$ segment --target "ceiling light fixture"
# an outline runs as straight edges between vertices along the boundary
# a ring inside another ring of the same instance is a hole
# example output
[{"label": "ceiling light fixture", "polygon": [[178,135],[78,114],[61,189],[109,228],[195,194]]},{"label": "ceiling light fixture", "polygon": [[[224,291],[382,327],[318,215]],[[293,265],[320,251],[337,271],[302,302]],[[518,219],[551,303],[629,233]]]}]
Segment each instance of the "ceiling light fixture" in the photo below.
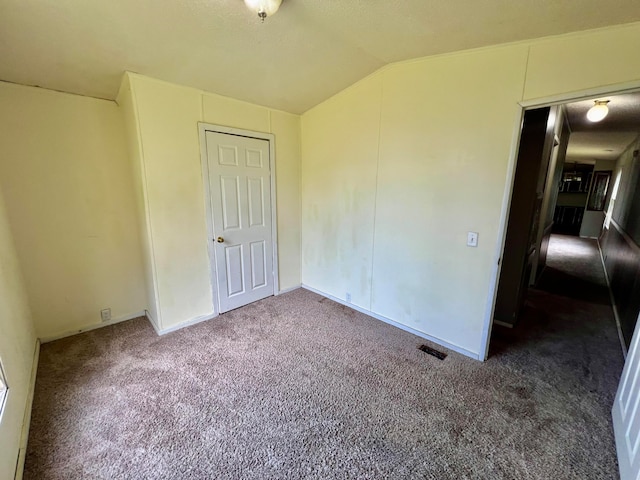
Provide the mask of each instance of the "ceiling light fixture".
[{"label": "ceiling light fixture", "polygon": [[609,110],[607,105],[609,102],[609,100],[602,100],[604,101],[595,100],[595,105],[591,107],[587,113],[587,119],[592,122],[598,122],[604,119],[607,115]]},{"label": "ceiling light fixture", "polygon": [[244,0],[244,1],[248,8],[256,13],[260,19],[264,22],[265,18],[274,14],[277,12],[283,0]]}]

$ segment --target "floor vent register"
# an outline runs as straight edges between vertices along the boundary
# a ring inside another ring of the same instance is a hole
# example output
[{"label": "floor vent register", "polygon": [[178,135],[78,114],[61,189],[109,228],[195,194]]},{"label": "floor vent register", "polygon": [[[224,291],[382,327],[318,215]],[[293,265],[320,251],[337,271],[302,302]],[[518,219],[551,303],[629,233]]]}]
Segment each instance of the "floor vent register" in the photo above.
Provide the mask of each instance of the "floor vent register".
[{"label": "floor vent register", "polygon": [[439,359],[440,360],[444,360],[447,356],[447,354],[434,349],[426,345],[419,345],[418,349]]}]

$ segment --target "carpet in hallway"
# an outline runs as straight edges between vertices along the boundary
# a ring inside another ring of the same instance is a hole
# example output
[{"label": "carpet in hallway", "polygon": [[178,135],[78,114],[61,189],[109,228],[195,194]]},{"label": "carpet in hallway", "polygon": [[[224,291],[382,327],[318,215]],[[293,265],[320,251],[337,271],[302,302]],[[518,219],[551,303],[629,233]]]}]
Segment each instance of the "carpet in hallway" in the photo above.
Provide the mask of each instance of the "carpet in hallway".
[{"label": "carpet in hallway", "polygon": [[530,289],[517,326],[513,329],[494,327],[490,353],[494,360],[522,373],[532,375],[572,398],[577,416],[585,399],[589,397],[608,424],[602,433],[603,449],[609,453],[610,473],[601,477],[594,474],[587,478],[618,478],[618,472],[610,413],[624,361],[614,316],[609,300],[609,295],[596,241],[572,236],[553,234],[550,241],[546,268],[536,287]]}]

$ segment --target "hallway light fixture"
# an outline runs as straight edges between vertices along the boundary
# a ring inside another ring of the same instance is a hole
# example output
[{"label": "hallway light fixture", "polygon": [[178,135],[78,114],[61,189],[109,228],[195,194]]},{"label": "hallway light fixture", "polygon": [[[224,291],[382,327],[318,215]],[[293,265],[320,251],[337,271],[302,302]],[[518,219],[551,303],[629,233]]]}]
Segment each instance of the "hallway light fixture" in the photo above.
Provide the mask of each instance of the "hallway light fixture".
[{"label": "hallway light fixture", "polygon": [[264,22],[265,18],[274,14],[277,12],[283,0],[243,0],[248,8],[256,13],[260,19]]},{"label": "hallway light fixture", "polygon": [[591,107],[587,113],[587,119],[592,122],[598,122],[604,119],[607,115],[609,110],[607,105],[609,102],[609,100],[596,100],[595,105]]}]

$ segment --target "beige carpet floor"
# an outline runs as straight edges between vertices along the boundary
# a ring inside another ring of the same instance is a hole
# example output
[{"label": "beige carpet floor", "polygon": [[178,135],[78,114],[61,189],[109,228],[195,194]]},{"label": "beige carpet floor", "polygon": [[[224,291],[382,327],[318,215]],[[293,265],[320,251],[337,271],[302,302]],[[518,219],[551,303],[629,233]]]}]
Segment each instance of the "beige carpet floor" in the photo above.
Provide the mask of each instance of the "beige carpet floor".
[{"label": "beige carpet floor", "polygon": [[[526,479],[615,479],[618,473],[609,411],[623,362],[613,319],[608,305],[542,290],[532,291],[522,321],[515,330],[496,329],[491,358],[484,364],[451,352],[443,362],[418,350],[421,339],[302,289],[227,313],[215,319],[159,338],[143,318],[42,345],[25,473],[25,479]],[[586,281],[596,288],[602,281],[595,269]]]}]

